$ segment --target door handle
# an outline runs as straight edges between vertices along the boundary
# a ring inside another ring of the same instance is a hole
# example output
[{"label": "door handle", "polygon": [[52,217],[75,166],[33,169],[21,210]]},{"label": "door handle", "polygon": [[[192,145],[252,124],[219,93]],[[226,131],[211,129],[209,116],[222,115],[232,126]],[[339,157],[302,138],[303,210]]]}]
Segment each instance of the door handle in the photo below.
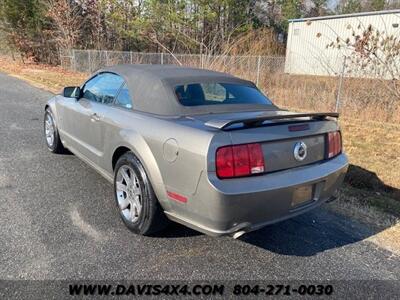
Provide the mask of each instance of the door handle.
[{"label": "door handle", "polygon": [[101,117],[96,113],[93,113],[91,116],[91,121],[95,122],[96,121],[100,121]]}]

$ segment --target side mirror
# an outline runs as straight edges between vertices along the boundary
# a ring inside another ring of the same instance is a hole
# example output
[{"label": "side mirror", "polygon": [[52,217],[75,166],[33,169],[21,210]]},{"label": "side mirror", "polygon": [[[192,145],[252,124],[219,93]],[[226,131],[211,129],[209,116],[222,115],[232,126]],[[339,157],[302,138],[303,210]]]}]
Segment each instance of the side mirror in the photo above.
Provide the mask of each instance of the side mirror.
[{"label": "side mirror", "polygon": [[63,96],[69,98],[74,98],[78,99],[80,95],[80,87],[65,87],[63,91]]}]

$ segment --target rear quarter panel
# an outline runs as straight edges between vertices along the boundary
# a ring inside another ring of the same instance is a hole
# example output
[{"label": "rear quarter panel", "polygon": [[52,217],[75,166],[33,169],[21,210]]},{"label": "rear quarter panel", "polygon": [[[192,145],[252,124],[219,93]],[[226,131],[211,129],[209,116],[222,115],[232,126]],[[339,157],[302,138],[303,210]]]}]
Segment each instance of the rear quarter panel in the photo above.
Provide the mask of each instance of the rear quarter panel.
[{"label": "rear quarter panel", "polygon": [[106,146],[105,152],[104,167],[108,172],[113,173],[112,156],[117,148],[123,146],[131,149],[143,164],[153,186],[155,192],[161,204],[165,210],[173,210],[175,206],[183,205],[167,198],[167,191],[175,192],[189,198],[194,194],[201,174],[206,171],[207,164],[206,159],[210,142],[213,136],[212,132],[182,125],[173,118],[160,118],[147,114],[128,111],[124,109],[114,108],[114,112],[105,120],[106,124],[105,142]]}]

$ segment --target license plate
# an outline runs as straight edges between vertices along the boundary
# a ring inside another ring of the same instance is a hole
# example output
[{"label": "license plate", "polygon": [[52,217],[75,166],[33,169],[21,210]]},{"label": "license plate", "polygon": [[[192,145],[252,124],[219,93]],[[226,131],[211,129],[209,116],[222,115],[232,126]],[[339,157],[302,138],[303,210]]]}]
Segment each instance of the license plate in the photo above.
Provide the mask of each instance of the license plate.
[{"label": "license plate", "polygon": [[291,205],[293,206],[297,206],[307,202],[311,201],[313,197],[313,187],[312,185],[309,185],[305,186],[297,187],[294,191]]}]

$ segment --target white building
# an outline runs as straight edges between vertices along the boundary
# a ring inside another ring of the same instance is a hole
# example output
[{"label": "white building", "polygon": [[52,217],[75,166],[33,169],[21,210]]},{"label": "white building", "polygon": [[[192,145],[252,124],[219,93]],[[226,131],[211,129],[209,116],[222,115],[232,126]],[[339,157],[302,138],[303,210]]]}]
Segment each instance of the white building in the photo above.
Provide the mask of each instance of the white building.
[{"label": "white building", "polygon": [[389,11],[385,11],[339,15],[310,18],[289,20],[285,68],[285,73],[295,74],[318,75],[336,75],[342,72],[344,56],[349,53],[344,50],[326,46],[334,42],[339,38],[345,40],[352,37],[353,31],[357,34],[361,35],[364,30],[370,25],[375,29],[390,35],[392,34],[400,38],[400,10],[393,10]]}]

